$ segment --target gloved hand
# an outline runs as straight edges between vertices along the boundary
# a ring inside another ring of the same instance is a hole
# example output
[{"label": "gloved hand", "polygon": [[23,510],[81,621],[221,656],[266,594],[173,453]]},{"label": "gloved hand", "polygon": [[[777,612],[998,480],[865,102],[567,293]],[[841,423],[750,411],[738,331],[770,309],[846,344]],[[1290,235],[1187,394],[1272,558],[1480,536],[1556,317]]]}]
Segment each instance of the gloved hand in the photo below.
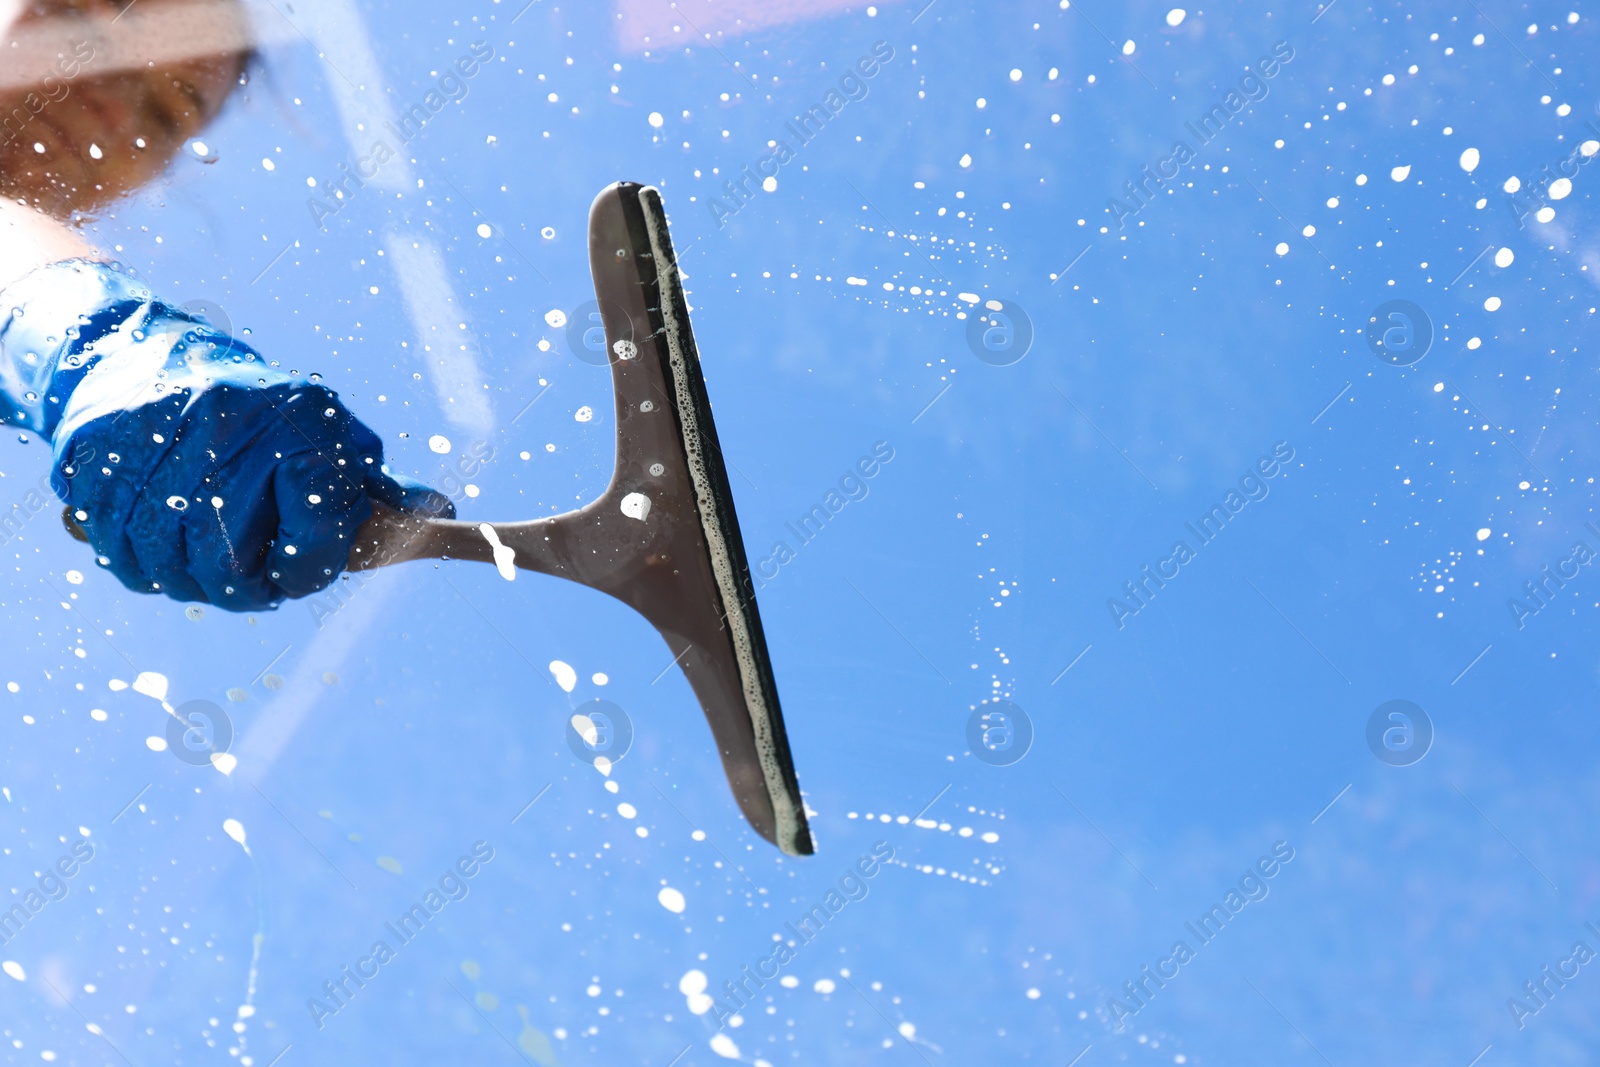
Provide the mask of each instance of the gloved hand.
[{"label": "gloved hand", "polygon": [[455,510],[446,496],[384,471],[382,442],[325,387],[274,368],[259,354],[195,317],[156,300],[149,290],[109,265],[72,260],[38,270],[0,292],[0,414],[54,442],[53,489],[69,506],[103,564],[130,589],[242,611],[267,608],[323,590],[345,568],[356,531],[372,512],[371,499],[407,511],[452,518]]}]

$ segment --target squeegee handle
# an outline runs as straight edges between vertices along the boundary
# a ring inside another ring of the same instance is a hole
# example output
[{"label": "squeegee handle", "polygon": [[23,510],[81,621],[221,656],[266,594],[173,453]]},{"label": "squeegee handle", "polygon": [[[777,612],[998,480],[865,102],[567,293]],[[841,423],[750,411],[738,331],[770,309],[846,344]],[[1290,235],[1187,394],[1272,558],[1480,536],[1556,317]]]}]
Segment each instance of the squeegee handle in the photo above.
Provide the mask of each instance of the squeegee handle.
[{"label": "squeegee handle", "polygon": [[412,516],[374,501],[372,515],[357,532],[347,567],[354,572],[420,559],[465,559],[493,562],[493,548],[476,524]]},{"label": "squeegee handle", "polygon": [[557,576],[598,586],[585,559],[570,550],[584,528],[598,526],[584,509],[545,519],[505,523],[470,522],[432,518],[405,513],[374,501],[372,515],[357,533],[347,567],[354,572],[421,559],[477,561]]}]

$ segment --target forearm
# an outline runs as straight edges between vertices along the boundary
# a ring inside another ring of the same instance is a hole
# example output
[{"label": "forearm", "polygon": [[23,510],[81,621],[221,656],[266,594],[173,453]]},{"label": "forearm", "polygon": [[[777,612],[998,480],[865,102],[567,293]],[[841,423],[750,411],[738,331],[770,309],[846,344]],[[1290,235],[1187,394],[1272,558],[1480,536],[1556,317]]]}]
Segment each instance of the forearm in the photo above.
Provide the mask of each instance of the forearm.
[{"label": "forearm", "polygon": [[453,518],[447,497],[384,470],[382,441],[325,386],[269,364],[255,351],[195,315],[165,303],[116,264],[97,261],[93,249],[69,230],[13,205],[0,204],[0,422],[29,428],[51,443],[54,453],[52,488],[69,506],[102,565],[132,590],[218,604],[231,610],[259,610],[324,589],[346,566],[353,538],[378,501],[390,507]]},{"label": "forearm", "polygon": [[165,304],[68,227],[13,201],[0,200],[0,420],[32,429],[61,444],[74,429],[102,415],[147,404],[175,391],[195,395],[217,384],[286,383],[289,376],[262,368],[257,354],[186,313]]},{"label": "forearm", "polygon": [[[137,399],[131,395],[107,398],[105,385],[116,383],[118,394],[155,389],[175,340],[189,324],[174,324],[176,330],[155,319],[171,317],[170,310],[156,304],[149,291],[112,265],[81,259],[56,260],[52,254],[0,290],[0,421],[29,428],[55,442],[58,428],[74,406],[84,415],[86,402]],[[109,359],[109,364],[82,397],[75,396],[87,375]],[[48,252],[68,251],[69,245],[50,245],[46,239]]]},{"label": "forearm", "polygon": [[0,291],[32,271],[48,264],[65,260],[99,258],[99,253],[76,233],[58,221],[14,201],[0,199]]}]

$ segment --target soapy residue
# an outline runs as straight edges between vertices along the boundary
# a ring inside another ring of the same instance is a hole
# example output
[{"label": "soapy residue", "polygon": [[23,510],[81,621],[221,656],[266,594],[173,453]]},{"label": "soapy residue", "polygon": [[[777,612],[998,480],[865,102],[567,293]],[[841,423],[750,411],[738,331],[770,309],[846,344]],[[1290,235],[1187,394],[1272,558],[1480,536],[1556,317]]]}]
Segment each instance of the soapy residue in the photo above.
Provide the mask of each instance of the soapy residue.
[{"label": "soapy residue", "polygon": [[492,548],[495,563],[501,577],[508,581],[514,581],[516,576],[515,562],[515,549],[502,543],[495,528],[490,523],[481,523],[479,529]]},{"label": "soapy residue", "polygon": [[158,701],[165,701],[169,690],[169,681],[164,675],[154,672],[141,672],[131,686],[135,691]]},{"label": "soapy residue", "polygon": [[560,687],[566,692],[571,693],[577,682],[577,673],[569,664],[559,660],[554,660],[549,664],[549,669]]}]

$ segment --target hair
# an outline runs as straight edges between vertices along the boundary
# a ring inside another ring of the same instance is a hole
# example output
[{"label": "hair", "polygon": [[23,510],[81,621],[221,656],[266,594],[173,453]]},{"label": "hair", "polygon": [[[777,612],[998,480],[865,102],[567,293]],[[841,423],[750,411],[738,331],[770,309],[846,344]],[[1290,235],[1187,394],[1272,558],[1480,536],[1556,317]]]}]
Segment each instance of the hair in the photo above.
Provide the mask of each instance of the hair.
[{"label": "hair", "polygon": [[[254,53],[247,48],[127,69],[96,70],[92,59],[82,63],[69,78],[56,75],[35,86],[0,89],[0,124],[0,157],[0,193],[61,219],[103,207],[158,177],[187,142],[218,115],[253,63]],[[110,20],[134,8],[144,16],[174,0],[29,0],[6,37],[51,23],[67,31],[79,20],[91,31],[79,39],[104,41],[136,20],[118,25]],[[217,0],[216,6],[244,24],[236,0]]]}]

